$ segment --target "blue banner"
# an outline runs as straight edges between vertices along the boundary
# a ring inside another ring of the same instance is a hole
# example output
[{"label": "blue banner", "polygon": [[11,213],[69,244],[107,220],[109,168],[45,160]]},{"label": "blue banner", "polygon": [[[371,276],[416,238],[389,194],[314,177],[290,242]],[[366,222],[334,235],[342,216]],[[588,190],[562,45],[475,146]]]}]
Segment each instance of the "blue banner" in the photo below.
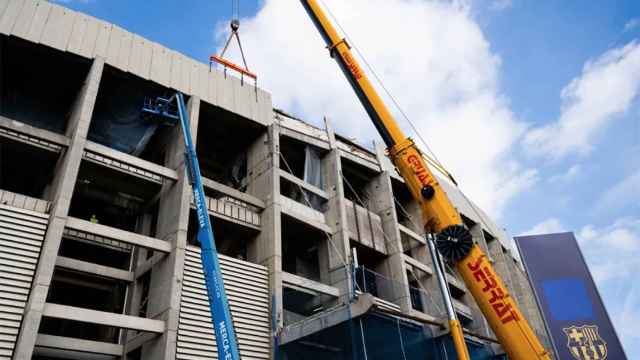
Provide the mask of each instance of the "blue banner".
[{"label": "blue banner", "polygon": [[556,353],[559,360],[627,360],[621,344],[600,297],[573,233],[554,234],[515,237],[516,243],[542,313]]}]

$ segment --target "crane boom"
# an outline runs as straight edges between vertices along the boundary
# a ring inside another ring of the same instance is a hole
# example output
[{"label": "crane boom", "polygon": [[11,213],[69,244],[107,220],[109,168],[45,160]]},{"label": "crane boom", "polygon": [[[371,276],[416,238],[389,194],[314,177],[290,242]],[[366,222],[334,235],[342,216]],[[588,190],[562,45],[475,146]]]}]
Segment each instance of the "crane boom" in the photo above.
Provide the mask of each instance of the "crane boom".
[{"label": "crane boom", "polygon": [[[350,47],[345,39],[341,38],[317,0],[300,0],[325,41],[332,57],[336,60],[387,146],[388,154],[398,171],[405,181],[414,199],[420,204],[425,230],[429,233],[435,233],[437,248],[443,256],[454,264],[475,300],[511,360],[551,360],[550,355],[544,348],[517,306],[513,298],[479,246],[473,242],[472,236],[463,224],[462,218],[432,173],[418,148],[410,138],[406,137],[351,52]],[[448,313],[450,329],[459,359],[466,360],[469,356],[460,324],[455,315]],[[448,289],[441,289],[447,303]],[[440,266],[437,256],[434,260],[434,266]]]}]

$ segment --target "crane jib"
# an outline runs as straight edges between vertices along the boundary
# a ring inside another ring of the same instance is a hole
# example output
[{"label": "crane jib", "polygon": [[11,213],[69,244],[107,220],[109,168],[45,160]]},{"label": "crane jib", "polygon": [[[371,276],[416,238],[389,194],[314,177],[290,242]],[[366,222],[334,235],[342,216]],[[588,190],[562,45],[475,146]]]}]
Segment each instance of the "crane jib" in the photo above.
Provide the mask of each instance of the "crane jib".
[{"label": "crane jib", "polygon": [[[551,360],[549,354],[542,345],[490,263],[482,260],[487,257],[481,248],[474,241],[460,214],[446,193],[441,189],[412,140],[405,135],[373,85],[352,54],[349,46],[336,29],[325,13],[318,0],[300,0],[353,89],[388,148],[389,155],[415,200],[419,203],[423,214],[423,224],[427,230],[437,232],[437,244],[441,254],[448,256],[455,266],[496,336],[511,360]],[[450,332],[459,359],[470,359],[461,325],[453,308],[448,306],[447,311],[450,321]],[[450,301],[450,295],[446,281],[440,271],[436,271],[441,284],[440,289],[444,299]],[[434,253],[431,260],[435,263],[439,257]]]}]

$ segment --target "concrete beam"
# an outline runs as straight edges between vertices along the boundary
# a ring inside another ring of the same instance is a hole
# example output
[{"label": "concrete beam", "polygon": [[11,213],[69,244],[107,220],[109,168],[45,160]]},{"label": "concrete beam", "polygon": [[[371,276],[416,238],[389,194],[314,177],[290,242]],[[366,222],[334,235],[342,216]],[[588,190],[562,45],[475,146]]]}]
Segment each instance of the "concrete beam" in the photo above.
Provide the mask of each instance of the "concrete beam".
[{"label": "concrete beam", "polygon": [[111,279],[128,282],[132,282],[134,279],[134,273],[132,272],[106,266],[96,264],[66,257],[58,256],[56,260],[56,266],[59,267],[83,272]]},{"label": "concrete beam", "polygon": [[60,349],[74,351],[106,355],[117,356],[121,356],[123,352],[123,346],[116,344],[103,342],[93,341],[67,337],[57,336],[42,334],[38,334],[36,341],[36,346]]},{"label": "concrete beam", "polygon": [[307,318],[300,322],[289,325],[283,328],[279,335],[279,344],[284,345],[331,327],[352,319],[363,315],[370,311],[375,306],[375,299],[369,294],[363,294],[358,297],[356,302],[341,305],[329,311]]},{"label": "concrete beam", "polygon": [[284,286],[289,285],[293,288],[300,288],[312,293],[317,294],[324,294],[332,296],[337,298],[340,294],[338,288],[331,286],[318,282],[293,274],[286,272],[282,272],[282,279]]},{"label": "concrete beam", "polygon": [[125,315],[87,309],[76,307],[50,303],[46,303],[43,312],[43,316],[53,318],[69,320],[105,326],[111,326],[119,328],[146,332],[159,333],[163,333],[166,329],[164,321]]},{"label": "concrete beam", "polygon": [[282,213],[287,215],[319,230],[329,234],[333,233],[331,227],[327,225],[323,214],[315,210],[286,197],[282,197],[281,201],[282,203]]},{"label": "concrete beam", "polygon": [[126,356],[129,352],[133,351],[158,337],[158,334],[152,333],[137,333],[136,335],[128,339],[124,347],[124,353]]},{"label": "concrete beam", "polygon": [[116,240],[133,245],[165,253],[171,252],[172,248],[171,243],[146,236],[122,230],[99,224],[91,223],[91,222],[72,217],[68,217],[66,223],[66,227],[72,229],[97,235]]},{"label": "concrete beam", "polygon": [[202,178],[204,187],[209,189],[223,193],[231,197],[242,201],[261,209],[265,209],[265,204],[263,201],[256,197],[246,193],[244,193],[231,187],[207,178]]},{"label": "concrete beam", "polygon": [[330,150],[330,144],[326,141],[306,134],[301,131],[296,130],[282,126],[281,127],[281,135],[306,143],[325,150]]},{"label": "concrete beam", "polygon": [[[369,169],[377,173],[381,173],[381,167],[377,163],[373,162],[373,159],[366,159],[362,157],[352,154],[352,153],[342,149],[339,149],[340,156],[353,162]],[[338,144],[342,144],[339,141]]]},{"label": "concrete beam", "polygon": [[155,253],[151,258],[141,263],[135,267],[134,272],[134,279],[136,280],[145,274],[150,270],[166,256],[166,254],[159,253]]},{"label": "concrete beam", "polygon": [[406,264],[418,269],[419,270],[428,274],[429,275],[433,275],[433,270],[430,266],[423,263],[405,254],[403,254],[403,258]]},{"label": "concrete beam", "polygon": [[327,192],[313,185],[308,183],[292,174],[284,170],[280,169],[279,174],[282,178],[287,180],[318,196],[319,196],[326,200],[329,198]]},{"label": "concrete beam", "polygon": [[[37,145],[39,141],[44,148],[46,143],[46,149],[54,150],[56,148],[54,147],[63,148],[69,147],[70,141],[66,136],[53,132],[26,124],[0,115],[0,128],[6,130],[5,134],[16,133],[13,137],[22,138],[30,138],[28,142]],[[0,132],[1,135],[4,132]]]},{"label": "concrete beam", "polygon": [[399,223],[398,224],[399,230],[410,237],[423,245],[426,245],[426,241],[424,237],[418,234],[409,228]]},{"label": "concrete beam", "polygon": [[178,179],[178,175],[176,171],[160,165],[142,159],[110,148],[106,146],[93,142],[87,141],[85,149],[86,150],[117,161],[125,163],[133,167],[161,176],[161,177],[175,181]]}]

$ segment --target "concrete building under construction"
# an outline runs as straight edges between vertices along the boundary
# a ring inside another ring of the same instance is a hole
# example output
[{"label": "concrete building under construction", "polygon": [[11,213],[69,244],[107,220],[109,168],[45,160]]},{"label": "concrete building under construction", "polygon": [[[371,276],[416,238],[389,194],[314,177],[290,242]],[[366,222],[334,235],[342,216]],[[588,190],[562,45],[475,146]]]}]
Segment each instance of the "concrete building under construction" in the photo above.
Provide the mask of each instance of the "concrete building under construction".
[{"label": "concrete building under construction", "polygon": [[[452,359],[441,298],[419,220],[420,211],[382,149],[369,150],[335,133],[329,122],[321,129],[273,108],[269,92],[104,21],[44,1],[26,0],[0,0],[0,359],[212,359],[217,355],[195,234],[196,221],[183,162],[184,143],[179,129],[150,124],[140,115],[144,99],[180,91],[187,96],[190,125],[194,135],[226,287],[243,359],[404,359]],[[505,232],[444,178],[443,186],[541,339],[547,339],[540,313],[521,264],[513,257]],[[448,269],[447,277],[456,312],[463,323],[474,359],[500,359],[502,351],[456,271]]]}]

